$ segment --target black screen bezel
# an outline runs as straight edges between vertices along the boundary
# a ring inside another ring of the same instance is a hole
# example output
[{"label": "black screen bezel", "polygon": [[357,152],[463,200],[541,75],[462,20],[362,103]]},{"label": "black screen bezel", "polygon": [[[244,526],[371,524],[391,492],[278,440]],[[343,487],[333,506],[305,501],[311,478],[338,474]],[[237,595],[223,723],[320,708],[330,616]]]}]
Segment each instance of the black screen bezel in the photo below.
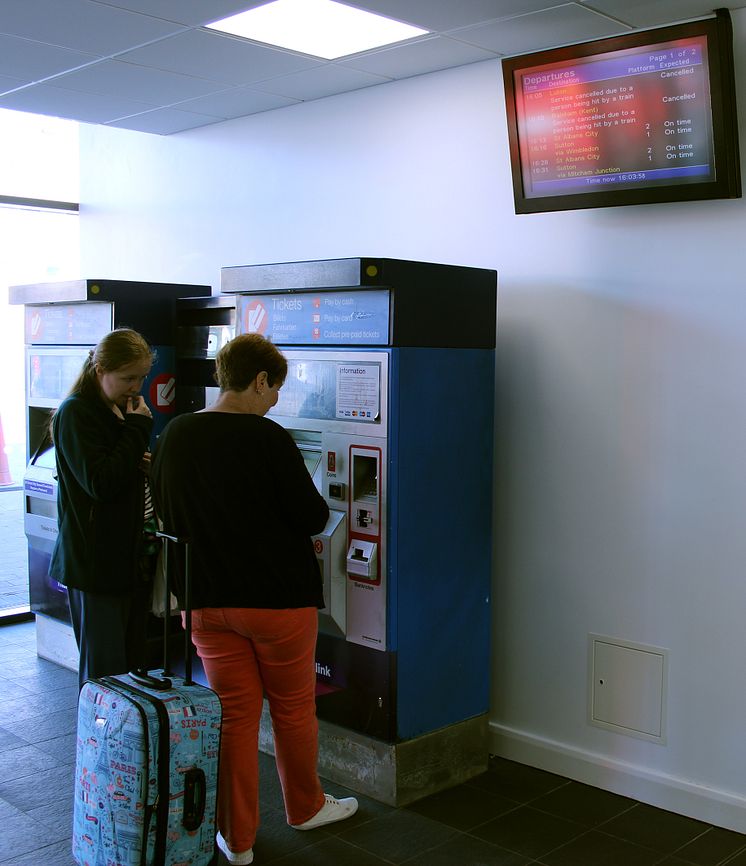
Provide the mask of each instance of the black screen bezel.
[{"label": "black screen bezel", "polygon": [[[516,214],[521,214],[656,203],[733,198],[741,197],[740,164],[731,22],[728,10],[717,10],[716,17],[679,25],[672,25],[506,59],[502,61],[512,179]],[[588,192],[536,197],[529,197],[524,190],[514,76],[516,71],[649,45],[654,45],[694,36],[706,36],[711,96],[711,116],[716,177],[714,181],[623,189],[604,188]]]}]

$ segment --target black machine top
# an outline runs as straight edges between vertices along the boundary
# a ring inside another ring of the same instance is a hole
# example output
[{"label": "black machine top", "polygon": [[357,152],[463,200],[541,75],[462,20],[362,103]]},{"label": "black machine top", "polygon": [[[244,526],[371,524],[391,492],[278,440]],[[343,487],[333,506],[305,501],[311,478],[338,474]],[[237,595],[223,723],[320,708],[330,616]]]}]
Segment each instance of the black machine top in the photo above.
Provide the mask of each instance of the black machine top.
[{"label": "black machine top", "polygon": [[[318,327],[299,330],[300,336],[274,340],[296,344],[334,345],[336,333],[332,320],[336,314],[325,313],[325,307],[339,307],[341,294],[350,297],[349,307],[361,321],[385,318],[387,327],[380,329],[380,337],[361,338],[360,344],[423,347],[494,348],[496,327],[497,271],[489,269],[373,257],[236,266],[221,268],[221,292],[243,295],[308,295],[308,311],[301,309],[304,302],[299,300],[292,309],[287,302],[275,301],[275,306],[284,310],[283,315],[312,315]],[[388,307],[383,313],[359,308],[355,300],[363,292],[376,292],[376,305],[384,304]],[[339,342],[355,345],[355,335],[373,332],[347,330]],[[250,312],[256,317],[264,314],[255,307]],[[266,310],[268,321],[272,310]]]},{"label": "black machine top", "polygon": [[[140,331],[152,345],[173,345],[174,317],[174,304],[177,298],[188,296],[211,296],[212,288],[208,285],[199,285],[102,279],[81,279],[77,280],[10,286],[9,291],[9,303],[30,306],[81,304],[88,302],[110,303],[114,305],[114,327],[127,326]],[[73,339],[69,342],[88,342]]]}]

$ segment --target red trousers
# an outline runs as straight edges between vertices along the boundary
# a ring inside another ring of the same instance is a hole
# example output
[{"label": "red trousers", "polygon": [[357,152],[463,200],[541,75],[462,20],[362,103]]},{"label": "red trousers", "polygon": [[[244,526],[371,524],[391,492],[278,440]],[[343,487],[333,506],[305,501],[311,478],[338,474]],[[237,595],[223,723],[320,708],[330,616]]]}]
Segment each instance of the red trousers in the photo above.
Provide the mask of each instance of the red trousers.
[{"label": "red trousers", "polygon": [[317,612],[315,608],[284,609],[202,608],[192,612],[192,636],[211,688],[219,695],[223,708],[218,804],[218,828],[231,849],[240,853],[254,846],[259,820],[258,787],[258,734],[264,694],[268,700],[272,721],[276,758],[288,823],[299,825],[315,815],[324,804],[324,794],[317,774],[318,726],[315,710],[315,648],[317,632]]}]

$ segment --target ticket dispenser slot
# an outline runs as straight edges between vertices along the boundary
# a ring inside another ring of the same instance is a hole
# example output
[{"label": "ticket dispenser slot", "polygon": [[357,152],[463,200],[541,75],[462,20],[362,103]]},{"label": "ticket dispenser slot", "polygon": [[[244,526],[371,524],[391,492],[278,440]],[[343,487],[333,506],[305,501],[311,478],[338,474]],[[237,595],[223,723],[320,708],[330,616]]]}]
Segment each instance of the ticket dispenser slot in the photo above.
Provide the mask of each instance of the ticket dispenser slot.
[{"label": "ticket dispenser slot", "polygon": [[350,451],[350,477],[351,481],[350,500],[349,541],[347,557],[347,569],[350,579],[371,583],[380,583],[380,576],[378,554],[380,543],[381,504],[380,489],[381,449],[367,446],[351,446]]},{"label": "ticket dispenser slot", "polygon": [[321,434],[316,431],[290,429],[288,430],[300,452],[307,470],[319,492],[322,493],[322,461]]}]

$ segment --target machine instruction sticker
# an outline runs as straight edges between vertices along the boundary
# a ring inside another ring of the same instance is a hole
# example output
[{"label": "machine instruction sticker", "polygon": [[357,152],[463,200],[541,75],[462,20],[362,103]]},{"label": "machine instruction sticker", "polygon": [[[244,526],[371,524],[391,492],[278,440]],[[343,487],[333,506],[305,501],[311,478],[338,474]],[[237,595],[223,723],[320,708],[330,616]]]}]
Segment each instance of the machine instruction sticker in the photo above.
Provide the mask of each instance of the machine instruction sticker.
[{"label": "machine instruction sticker", "polygon": [[24,490],[30,494],[40,494],[52,497],[56,494],[56,487],[50,483],[41,482],[31,479],[25,479],[24,484]]},{"label": "machine instruction sticker", "polygon": [[376,363],[370,364],[342,363],[337,365],[337,384],[336,417],[341,419],[364,421],[375,421],[379,418],[380,404],[380,365]]},{"label": "machine instruction sticker", "polygon": [[63,304],[25,305],[25,340],[27,344],[40,345],[65,345],[86,344],[95,345],[100,337],[113,328],[113,305],[108,302],[90,302],[83,304]]},{"label": "machine instruction sticker", "polygon": [[387,345],[389,340],[389,290],[329,291],[256,295],[239,295],[237,301],[237,317],[242,333],[260,333],[277,344],[296,345]]}]

